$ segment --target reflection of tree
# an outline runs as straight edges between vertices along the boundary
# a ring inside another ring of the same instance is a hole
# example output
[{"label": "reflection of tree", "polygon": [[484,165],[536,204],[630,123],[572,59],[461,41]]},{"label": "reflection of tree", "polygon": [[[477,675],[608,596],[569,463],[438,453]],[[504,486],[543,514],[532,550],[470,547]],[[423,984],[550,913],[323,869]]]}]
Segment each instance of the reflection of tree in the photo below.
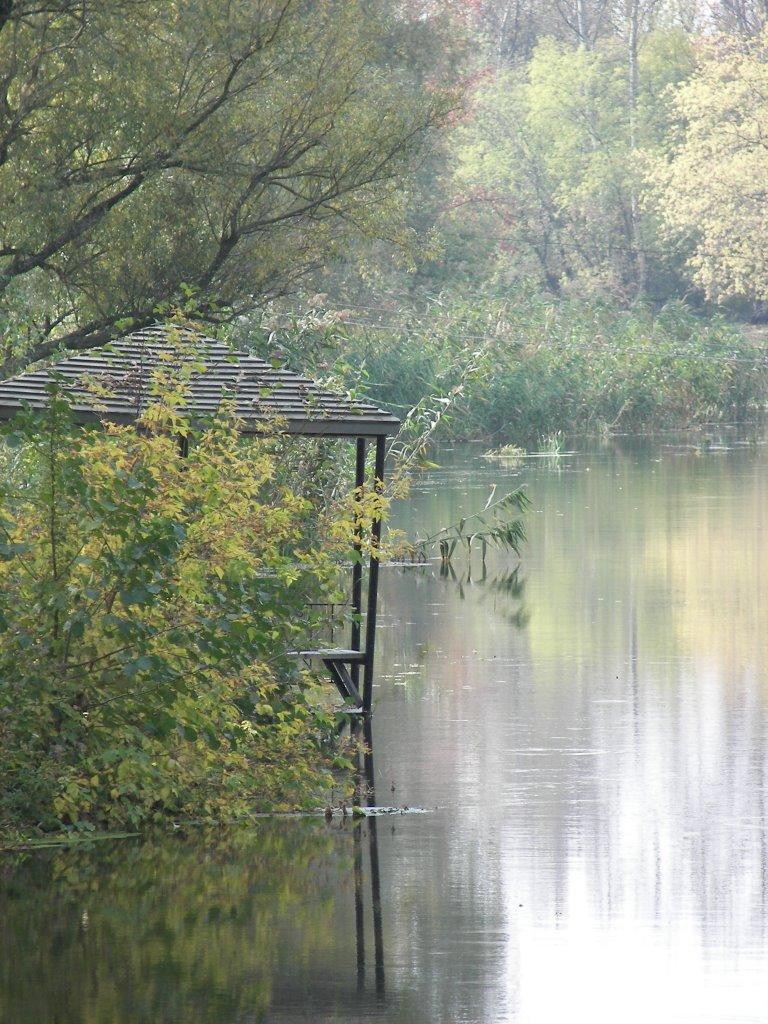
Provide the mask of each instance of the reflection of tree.
[{"label": "reflection of tree", "polygon": [[293,822],[234,833],[226,838],[196,835],[187,840],[116,844],[91,854],[78,850],[25,856],[6,864],[0,906],[0,1019],[17,1024],[39,1024],[54,1019],[62,1024],[87,1021],[209,1022],[259,1021],[272,1002],[275,971],[286,953],[294,966],[303,964],[332,942],[338,876],[349,874],[349,847],[328,831]]},{"label": "reflection of tree", "polygon": [[451,564],[443,562],[440,567],[440,578],[456,585],[461,600],[467,599],[467,587],[480,588],[480,596],[473,592],[473,599],[480,605],[491,604],[494,612],[517,629],[526,626],[530,618],[530,613],[524,602],[526,582],[525,577],[521,576],[519,565],[512,569],[489,574],[484,562],[480,574],[473,577],[471,565],[467,567],[461,575],[457,574]]},{"label": "reflection of tree", "polygon": [[[224,1024],[266,1021],[270,1012],[288,1007],[312,1006],[319,1019],[348,1020],[348,1009],[383,1000],[385,993],[384,930],[377,820],[370,817],[325,825],[315,821],[266,821],[254,828],[147,841],[98,844],[95,848],[27,853],[5,862],[0,900],[0,1021],[16,1024],[130,1022]],[[367,723],[359,750],[357,803],[375,807],[372,737]]]}]

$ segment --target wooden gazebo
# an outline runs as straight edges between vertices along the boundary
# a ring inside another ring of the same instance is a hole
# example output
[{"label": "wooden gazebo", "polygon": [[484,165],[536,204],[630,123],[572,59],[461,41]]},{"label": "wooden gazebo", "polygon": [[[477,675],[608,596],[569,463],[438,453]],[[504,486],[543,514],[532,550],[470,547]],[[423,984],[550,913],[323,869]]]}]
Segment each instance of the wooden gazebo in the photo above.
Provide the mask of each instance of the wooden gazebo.
[{"label": "wooden gazebo", "polygon": [[[386,437],[397,431],[400,422],[394,415],[367,403],[323,389],[310,380],[184,327],[158,325],[126,335],[102,349],[73,353],[53,364],[0,382],[0,418],[7,419],[24,407],[44,408],[49,400],[49,387],[56,379],[68,390],[77,422],[132,422],[152,400],[152,375],[167,358],[200,361],[205,368],[192,372],[185,411],[194,419],[212,415],[223,400],[234,401],[244,434],[259,435],[270,421],[277,421],[282,432],[294,435],[348,439],[355,442],[355,483],[358,488],[365,487],[367,443],[375,444],[373,489],[383,487]],[[351,589],[352,622],[349,647],[298,652],[305,657],[322,660],[344,699],[353,709],[368,714],[371,710],[378,586],[378,559],[371,556],[367,578],[365,633],[362,641],[363,561],[357,557],[353,566]],[[377,549],[381,537],[381,521],[372,523],[372,549]],[[355,545],[358,555],[362,549],[362,537],[358,534]],[[359,687],[360,668],[363,672],[362,692]]]}]

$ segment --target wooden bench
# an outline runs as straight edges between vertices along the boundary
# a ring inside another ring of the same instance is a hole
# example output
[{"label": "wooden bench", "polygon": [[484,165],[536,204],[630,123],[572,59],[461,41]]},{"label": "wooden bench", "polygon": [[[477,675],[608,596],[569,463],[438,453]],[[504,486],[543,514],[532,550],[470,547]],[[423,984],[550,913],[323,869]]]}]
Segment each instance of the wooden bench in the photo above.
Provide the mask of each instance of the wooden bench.
[{"label": "wooden bench", "polygon": [[366,663],[366,653],[357,650],[336,648],[327,649],[305,650],[294,652],[299,656],[306,659],[319,659],[325,665],[345,702],[351,702],[355,707],[349,709],[351,713],[360,714],[364,713],[362,698],[347,666],[354,665],[358,666]]}]

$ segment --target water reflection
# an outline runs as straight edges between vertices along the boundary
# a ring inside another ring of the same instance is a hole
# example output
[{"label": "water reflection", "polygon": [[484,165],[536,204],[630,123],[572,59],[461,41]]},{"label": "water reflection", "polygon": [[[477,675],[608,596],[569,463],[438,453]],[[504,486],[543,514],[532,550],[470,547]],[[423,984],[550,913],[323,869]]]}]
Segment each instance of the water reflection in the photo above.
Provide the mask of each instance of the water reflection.
[{"label": "water reflection", "polygon": [[[318,1019],[347,1020],[347,1013],[372,1013],[385,997],[385,955],[377,818],[353,819],[348,816],[327,825],[314,821],[265,822],[256,829],[193,834],[149,842],[130,841],[82,849],[25,853],[4,859],[0,887],[0,1021],[17,1024],[84,1021],[221,1022],[268,1019],[276,1003],[286,1019],[300,1018],[303,1001],[310,997]],[[360,737],[355,802],[366,808],[377,806],[371,727],[366,722]],[[353,889],[354,931],[347,909]]]},{"label": "water reflection", "polygon": [[5,1024],[92,1024],[388,1021],[394,1024],[546,1024],[574,1019],[602,1022],[763,1021],[768,1017],[768,684],[768,543],[768,458],[762,446],[710,450],[621,442],[548,465],[494,466],[466,452],[445,455],[442,468],[418,484],[400,518],[434,530],[485,502],[489,486],[527,482],[534,503],[528,548],[520,568],[500,557],[442,573],[439,565],[384,571],[373,747],[358,765],[360,802],[420,806],[430,813],[353,821],[265,823],[253,832],[224,836],[204,835],[83,852],[49,852],[0,862],[0,1020]]},{"label": "water reflection", "polygon": [[[474,575],[471,561],[465,565],[460,566],[458,574],[452,561],[441,561],[439,571],[440,579],[456,586],[459,596],[463,600],[467,599],[470,588],[485,588],[470,596],[481,605],[490,603],[493,613],[502,616],[512,625],[518,628],[525,626],[529,618],[529,613],[525,603],[525,578],[521,573],[520,565],[489,573],[487,563],[483,560],[479,573]],[[423,571],[427,574],[431,571],[425,567]]]},{"label": "water reflection", "polygon": [[[277,1004],[284,1019],[302,1019],[304,1006],[311,1001],[319,1020],[346,1021],[350,1013],[373,1014],[385,995],[385,964],[376,820],[339,825],[290,822],[224,836],[210,834],[152,843],[126,843],[108,850],[46,852],[5,861],[2,879],[0,950],[0,1019],[8,1024],[69,1024],[76,1021],[219,1022],[266,1021]],[[366,928],[372,930],[371,963],[366,964]],[[354,893],[355,920],[347,913],[351,888]]]},{"label": "water reflection", "polygon": [[[542,467],[525,472],[538,510],[524,564],[526,623],[515,629],[466,586],[435,601],[436,581],[399,579],[386,596],[397,627],[386,635],[395,700],[382,684],[381,703],[404,724],[379,744],[378,758],[396,766],[429,729],[431,759],[408,756],[416,789],[425,801],[461,808],[447,842],[451,864],[480,846],[482,881],[493,890],[484,905],[503,906],[502,940],[483,957],[485,1006],[475,1015],[460,1001],[467,1020],[561,1020],[586,1007],[592,1020],[763,1020],[768,1001],[765,899],[766,861],[765,656],[768,631],[765,454],[751,449],[711,457],[655,448],[641,454],[613,449],[582,455],[555,472]],[[435,497],[417,496],[412,514],[453,521],[487,490],[487,469],[446,464]],[[431,617],[430,643],[421,660],[412,657],[413,626]],[[464,882],[482,887],[465,859]]]},{"label": "water reflection", "polygon": [[[355,908],[356,960],[359,991],[364,991],[366,980],[365,933],[365,882],[363,864],[364,830],[368,835],[371,914],[373,925],[375,993],[382,1000],[385,993],[385,966],[381,890],[381,872],[379,862],[377,820],[375,815],[365,818],[366,826],[365,830],[360,819],[353,819],[352,829],[354,854]],[[362,722],[358,719],[353,719],[351,729],[358,741],[355,780],[355,792],[353,807],[377,808],[376,795],[372,727],[369,719]]]}]

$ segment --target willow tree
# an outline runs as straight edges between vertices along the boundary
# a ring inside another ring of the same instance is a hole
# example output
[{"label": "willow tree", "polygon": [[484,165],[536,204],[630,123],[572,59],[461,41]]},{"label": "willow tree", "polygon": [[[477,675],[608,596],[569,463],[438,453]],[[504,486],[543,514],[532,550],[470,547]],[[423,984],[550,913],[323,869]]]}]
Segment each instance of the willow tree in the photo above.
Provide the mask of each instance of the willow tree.
[{"label": "willow tree", "polygon": [[385,48],[392,26],[383,5],[357,0],[105,0],[0,0],[0,331],[4,369],[63,348],[78,348],[103,343],[127,321],[139,326],[153,319],[161,306],[185,300],[210,319],[233,316],[286,289],[302,274],[343,251],[352,233],[376,234],[382,224],[397,237],[400,185],[430,128],[449,106],[446,95],[436,90],[420,97],[402,86],[407,73]]}]

